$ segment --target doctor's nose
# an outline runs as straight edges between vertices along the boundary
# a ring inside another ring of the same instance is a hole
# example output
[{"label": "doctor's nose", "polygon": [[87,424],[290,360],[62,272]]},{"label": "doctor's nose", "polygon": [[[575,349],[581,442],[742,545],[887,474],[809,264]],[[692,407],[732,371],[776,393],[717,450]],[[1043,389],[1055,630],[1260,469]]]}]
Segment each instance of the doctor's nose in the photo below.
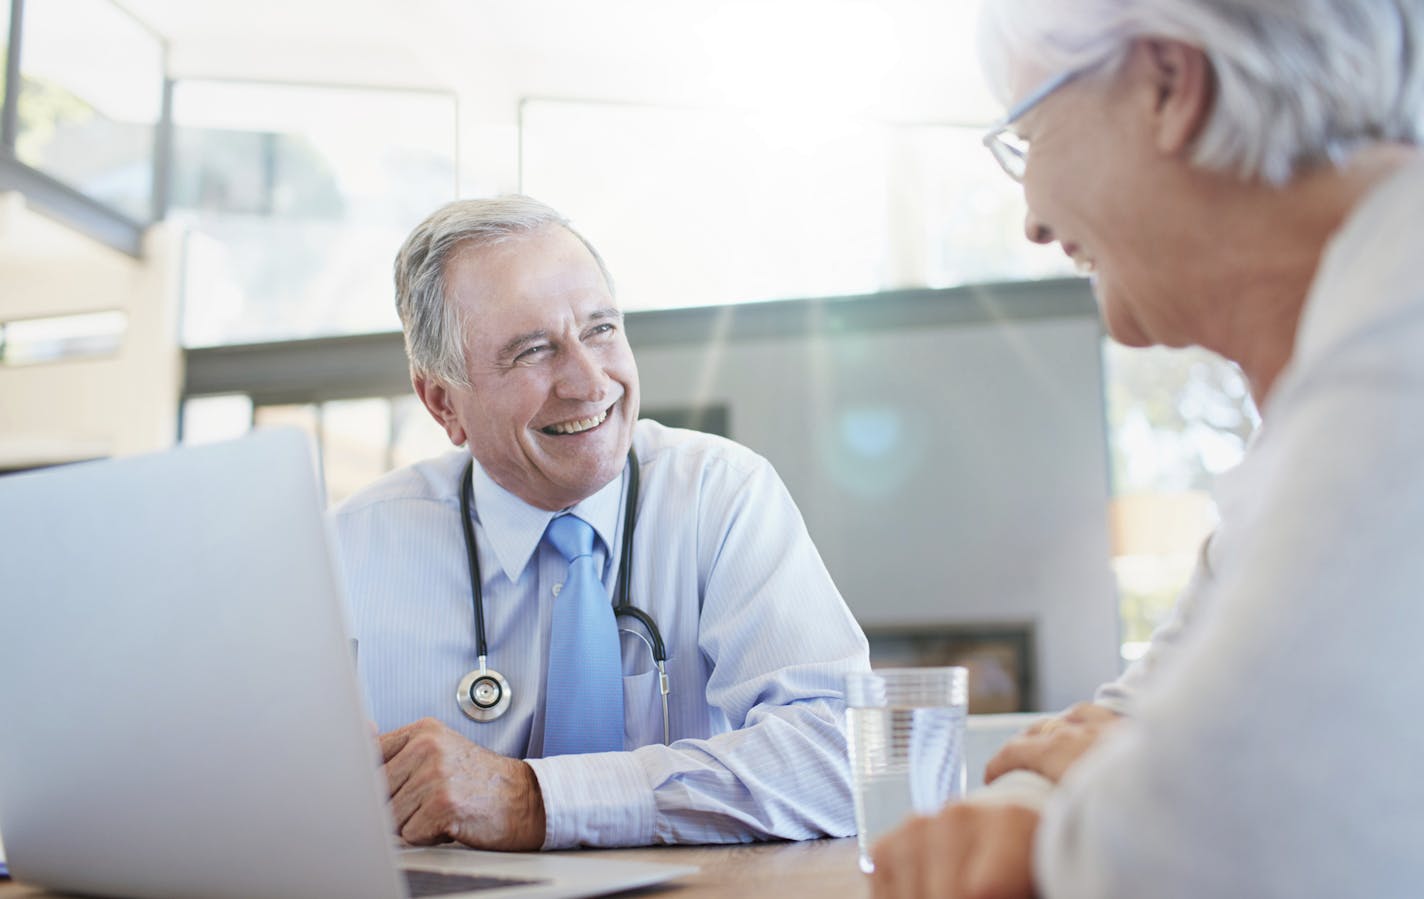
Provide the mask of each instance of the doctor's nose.
[{"label": "doctor's nose", "polygon": [[559,398],[591,402],[600,402],[608,397],[611,380],[598,358],[586,348],[580,346],[571,350],[562,361],[555,390]]}]

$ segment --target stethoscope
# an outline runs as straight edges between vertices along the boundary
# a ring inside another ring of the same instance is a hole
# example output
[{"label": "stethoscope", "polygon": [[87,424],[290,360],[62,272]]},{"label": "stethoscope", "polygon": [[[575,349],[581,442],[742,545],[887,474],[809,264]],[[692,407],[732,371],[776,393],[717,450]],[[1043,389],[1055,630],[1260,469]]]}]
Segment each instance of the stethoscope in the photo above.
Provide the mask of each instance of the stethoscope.
[{"label": "stethoscope", "polygon": [[[487,648],[483,608],[482,585],[472,515],[473,493],[473,459],[464,469],[461,481],[460,501],[462,523],[466,547],[476,630],[476,645],[479,667],[462,678],[457,689],[456,698],[460,709],[468,717],[478,722],[492,721],[507,713],[511,699],[511,688],[503,675],[487,666]],[[629,449],[629,483],[624,513],[625,531],[622,541],[619,573],[615,589],[614,619],[631,618],[642,624],[646,634],[629,627],[620,627],[619,632],[632,634],[646,644],[658,669],[665,745],[670,743],[669,682],[666,670],[667,652],[658,627],[650,615],[632,604],[629,598],[629,585],[639,486],[639,464],[635,453]]]}]

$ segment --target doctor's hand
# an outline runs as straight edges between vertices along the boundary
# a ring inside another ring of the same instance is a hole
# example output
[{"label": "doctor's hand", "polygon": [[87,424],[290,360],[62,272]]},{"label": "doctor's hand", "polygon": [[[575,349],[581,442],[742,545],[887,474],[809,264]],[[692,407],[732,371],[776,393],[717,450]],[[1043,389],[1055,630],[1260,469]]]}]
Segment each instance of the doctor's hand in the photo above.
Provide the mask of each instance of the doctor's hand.
[{"label": "doctor's hand", "polygon": [[537,850],[545,840],[545,815],[540,787],[532,769],[522,761],[498,755],[474,743],[436,720],[427,718],[385,734],[379,738],[398,835],[411,844],[426,845],[454,840],[475,848],[502,850]]},{"label": "doctor's hand", "polygon": [[1032,877],[1032,851],[1039,813],[1019,805],[951,804],[933,816],[916,817],[876,842],[870,852],[876,866],[871,881],[873,899],[985,899],[1026,899],[1035,895]]},{"label": "doctor's hand", "polygon": [[984,777],[986,783],[990,783],[1009,771],[1023,769],[1034,771],[1057,783],[1069,768],[1121,720],[1121,716],[1105,707],[1090,703],[1079,703],[1057,716],[1036,723],[1007,742],[987,764]]}]

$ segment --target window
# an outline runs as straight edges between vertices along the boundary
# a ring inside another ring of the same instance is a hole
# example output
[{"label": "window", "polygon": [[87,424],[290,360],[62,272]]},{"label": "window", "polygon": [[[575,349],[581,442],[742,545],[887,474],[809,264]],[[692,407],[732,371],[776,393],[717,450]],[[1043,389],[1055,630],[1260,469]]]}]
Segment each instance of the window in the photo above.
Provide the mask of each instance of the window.
[{"label": "window", "polygon": [[447,93],[182,80],[174,88],[175,166],[171,205],[174,219],[189,228],[185,261],[183,342],[188,347],[398,330],[391,285],[391,264],[408,231],[435,207],[454,198],[457,188],[455,154],[456,104]]},{"label": "window", "polygon": [[1209,494],[1215,477],[1238,464],[1258,419],[1245,379],[1235,366],[1206,350],[1130,349],[1108,341],[1106,351],[1110,444],[1112,452],[1114,495],[1112,502],[1113,564],[1119,585],[1124,659],[1131,660],[1145,649],[1151,633],[1165,619],[1195,565],[1202,542],[1216,524],[1216,511]]},{"label": "window", "polygon": [[521,114],[522,190],[559,208],[598,247],[609,264],[625,307],[631,310],[722,304],[756,300],[857,294],[910,286],[942,287],[975,282],[1058,276],[1072,271],[1065,258],[1024,241],[1022,190],[1003,176],[980,144],[981,129],[940,126],[894,126],[860,120],[558,101],[528,101]]},{"label": "window", "polygon": [[137,222],[148,222],[153,216],[155,143],[164,90],[164,48],[157,36],[109,0],[46,0],[24,4],[21,49],[21,82],[17,107],[18,125],[15,153],[19,161],[74,188]]},{"label": "window", "polygon": [[184,405],[184,443],[202,443],[239,437],[253,427],[296,427],[307,432],[318,446],[329,503],[336,504],[390,470],[446,452],[453,448],[440,428],[414,395],[280,405],[255,405],[245,394],[189,398]]},{"label": "window", "polygon": [[127,317],[122,311],[111,310],[61,316],[0,321],[0,366],[13,366],[111,356],[118,353],[127,325]]}]

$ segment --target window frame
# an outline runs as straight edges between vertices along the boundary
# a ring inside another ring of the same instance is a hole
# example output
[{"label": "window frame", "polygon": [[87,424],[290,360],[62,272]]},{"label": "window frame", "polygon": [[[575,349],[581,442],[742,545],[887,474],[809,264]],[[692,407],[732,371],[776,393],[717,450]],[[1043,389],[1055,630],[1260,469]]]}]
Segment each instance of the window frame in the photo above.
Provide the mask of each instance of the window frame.
[{"label": "window frame", "polygon": [[62,181],[21,161],[16,154],[19,129],[18,108],[22,71],[24,19],[26,0],[11,0],[3,109],[0,113],[0,191],[13,190],[22,194],[31,207],[106,245],[135,258],[143,258],[143,234],[149,226],[164,219],[167,209],[169,179],[171,175],[172,115],[172,80],[169,74],[170,44],[161,34],[112,0],[105,0],[155,38],[159,46],[163,76],[159,120],[155,123],[149,219],[140,221]]}]

